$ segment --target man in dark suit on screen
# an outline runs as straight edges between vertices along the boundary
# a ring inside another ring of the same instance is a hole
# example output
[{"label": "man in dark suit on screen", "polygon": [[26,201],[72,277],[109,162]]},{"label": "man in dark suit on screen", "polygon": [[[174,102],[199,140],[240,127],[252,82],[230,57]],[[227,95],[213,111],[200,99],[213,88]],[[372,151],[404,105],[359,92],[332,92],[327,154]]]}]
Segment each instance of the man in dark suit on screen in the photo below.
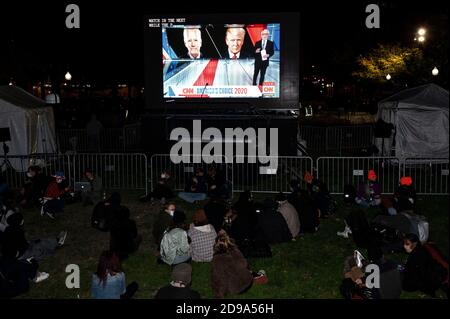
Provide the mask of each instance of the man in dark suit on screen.
[{"label": "man in dark suit on screen", "polygon": [[254,71],[253,80],[253,85],[256,86],[257,78],[260,73],[259,83],[259,87],[263,85],[266,70],[269,65],[269,59],[274,53],[274,43],[268,39],[269,35],[269,31],[265,28],[261,33],[261,40],[256,42],[255,45],[254,55],[255,59]]}]

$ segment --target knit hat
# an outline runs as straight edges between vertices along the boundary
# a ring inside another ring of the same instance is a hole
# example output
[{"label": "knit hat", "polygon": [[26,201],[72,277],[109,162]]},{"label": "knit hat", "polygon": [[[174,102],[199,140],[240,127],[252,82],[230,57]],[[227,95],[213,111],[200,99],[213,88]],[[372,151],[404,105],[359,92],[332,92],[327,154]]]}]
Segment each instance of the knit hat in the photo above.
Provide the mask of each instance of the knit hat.
[{"label": "knit hat", "polygon": [[377,176],[374,170],[372,168],[370,171],[369,169],[368,176],[368,180],[373,181],[375,181],[377,178]]},{"label": "knit hat", "polygon": [[305,171],[304,176],[304,178],[305,182],[310,183],[313,181],[313,176],[309,171]]},{"label": "knit hat", "polygon": [[54,176],[53,174],[53,177],[58,178],[65,179],[65,175],[63,171],[56,171]]},{"label": "knit hat", "polygon": [[404,176],[402,177],[401,177],[400,181],[400,185],[403,186],[411,186],[412,184],[412,178],[409,176]]},{"label": "knit hat", "polygon": [[185,284],[185,285],[189,285],[191,282],[192,268],[190,264],[184,263],[182,263],[177,265],[173,268],[171,277],[174,282],[181,282]]}]

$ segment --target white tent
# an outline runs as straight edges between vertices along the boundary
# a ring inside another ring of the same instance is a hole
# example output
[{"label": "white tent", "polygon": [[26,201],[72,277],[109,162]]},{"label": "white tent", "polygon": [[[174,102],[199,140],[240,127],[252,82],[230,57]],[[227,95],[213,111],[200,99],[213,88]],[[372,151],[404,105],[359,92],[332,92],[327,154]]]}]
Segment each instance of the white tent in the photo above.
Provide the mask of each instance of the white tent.
[{"label": "white tent", "polygon": [[[379,102],[378,109],[377,120],[381,119],[385,122],[390,123],[394,126],[394,131],[390,138],[383,139],[378,138],[374,141],[381,153],[387,156],[395,156],[401,159],[413,157],[420,158],[448,158],[449,154],[449,92],[446,90],[434,84],[426,84],[399,92]],[[393,155],[391,149],[395,152]]]},{"label": "white tent", "polygon": [[[51,107],[47,106],[45,102],[22,89],[14,86],[0,86],[0,128],[4,128],[8,127],[10,129],[11,141],[5,143],[9,148],[9,155],[24,155],[44,153],[56,153],[55,125],[53,111]],[[10,163],[17,171],[22,166],[11,157]],[[0,159],[0,166],[3,161],[3,156]],[[4,150],[0,149],[2,156]]]}]

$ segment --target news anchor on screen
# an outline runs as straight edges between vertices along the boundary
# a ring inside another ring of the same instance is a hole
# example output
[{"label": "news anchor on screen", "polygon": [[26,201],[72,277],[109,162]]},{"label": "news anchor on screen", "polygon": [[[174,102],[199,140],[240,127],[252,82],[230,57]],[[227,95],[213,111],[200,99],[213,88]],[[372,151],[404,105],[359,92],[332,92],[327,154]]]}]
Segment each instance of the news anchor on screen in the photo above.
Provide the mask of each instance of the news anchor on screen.
[{"label": "news anchor on screen", "polygon": [[232,60],[250,58],[250,56],[244,52],[242,50],[246,33],[245,29],[241,27],[231,27],[227,29],[226,34],[225,41],[228,48],[227,52],[224,56],[225,59],[234,59]]},{"label": "news anchor on screen", "polygon": [[183,32],[183,36],[185,47],[186,47],[188,51],[186,56],[183,57],[186,59],[202,59],[203,57],[200,50],[201,50],[202,42],[201,33],[200,29],[196,28],[185,28]]},{"label": "news anchor on screen", "polygon": [[269,61],[270,57],[274,55],[274,43],[268,39],[269,35],[269,31],[265,28],[261,33],[261,40],[256,42],[255,45],[254,55],[255,59],[253,81],[253,85],[256,86],[257,78],[260,73],[259,83],[259,87],[263,85],[265,75],[267,68],[269,65]]}]

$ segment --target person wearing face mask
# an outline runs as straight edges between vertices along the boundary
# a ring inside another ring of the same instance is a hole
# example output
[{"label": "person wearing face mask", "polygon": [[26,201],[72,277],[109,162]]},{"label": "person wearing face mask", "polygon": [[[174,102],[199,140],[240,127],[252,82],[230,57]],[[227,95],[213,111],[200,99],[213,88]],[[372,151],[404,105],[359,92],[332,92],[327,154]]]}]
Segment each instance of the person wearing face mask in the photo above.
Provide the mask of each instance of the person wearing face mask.
[{"label": "person wearing face mask", "polygon": [[153,225],[152,231],[154,242],[157,247],[157,255],[159,255],[160,248],[160,244],[166,230],[168,229],[172,222],[174,213],[176,209],[175,203],[168,203],[164,205],[163,209],[157,216]]},{"label": "person wearing face mask", "polygon": [[165,204],[166,200],[174,197],[174,193],[173,191],[174,185],[173,180],[169,171],[163,171],[160,176],[160,178],[156,184],[153,190],[148,194],[144,196],[140,197],[140,201],[143,202],[154,201],[152,200],[156,199],[160,200],[162,204]]},{"label": "person wearing face mask", "polygon": [[407,234],[404,238],[404,249],[409,255],[406,263],[403,268],[402,275],[402,286],[404,291],[420,291],[433,297],[438,289],[444,290],[448,298],[448,282],[449,274],[448,263],[440,252],[432,245],[427,243],[422,245],[417,235],[415,234]]},{"label": "person wearing face mask", "polygon": [[368,180],[366,183],[360,184],[357,192],[357,196],[355,200],[357,204],[361,206],[366,208],[370,206],[379,206],[381,203],[381,187],[378,181],[378,178],[374,170],[369,170],[367,178]]},{"label": "person wearing face mask", "polygon": [[203,168],[197,168],[195,175],[192,176],[186,187],[184,192],[179,192],[178,195],[180,198],[190,203],[196,203],[194,202],[205,200],[207,197],[207,185]]},{"label": "person wearing face mask", "polygon": [[63,195],[64,195],[70,191],[70,187],[66,186],[65,182],[65,177],[64,172],[58,171],[51,177],[55,178],[50,182],[45,192],[44,199],[44,203],[41,209],[41,217],[45,214],[54,219],[57,214],[62,213],[64,209],[64,200],[62,199]]}]

